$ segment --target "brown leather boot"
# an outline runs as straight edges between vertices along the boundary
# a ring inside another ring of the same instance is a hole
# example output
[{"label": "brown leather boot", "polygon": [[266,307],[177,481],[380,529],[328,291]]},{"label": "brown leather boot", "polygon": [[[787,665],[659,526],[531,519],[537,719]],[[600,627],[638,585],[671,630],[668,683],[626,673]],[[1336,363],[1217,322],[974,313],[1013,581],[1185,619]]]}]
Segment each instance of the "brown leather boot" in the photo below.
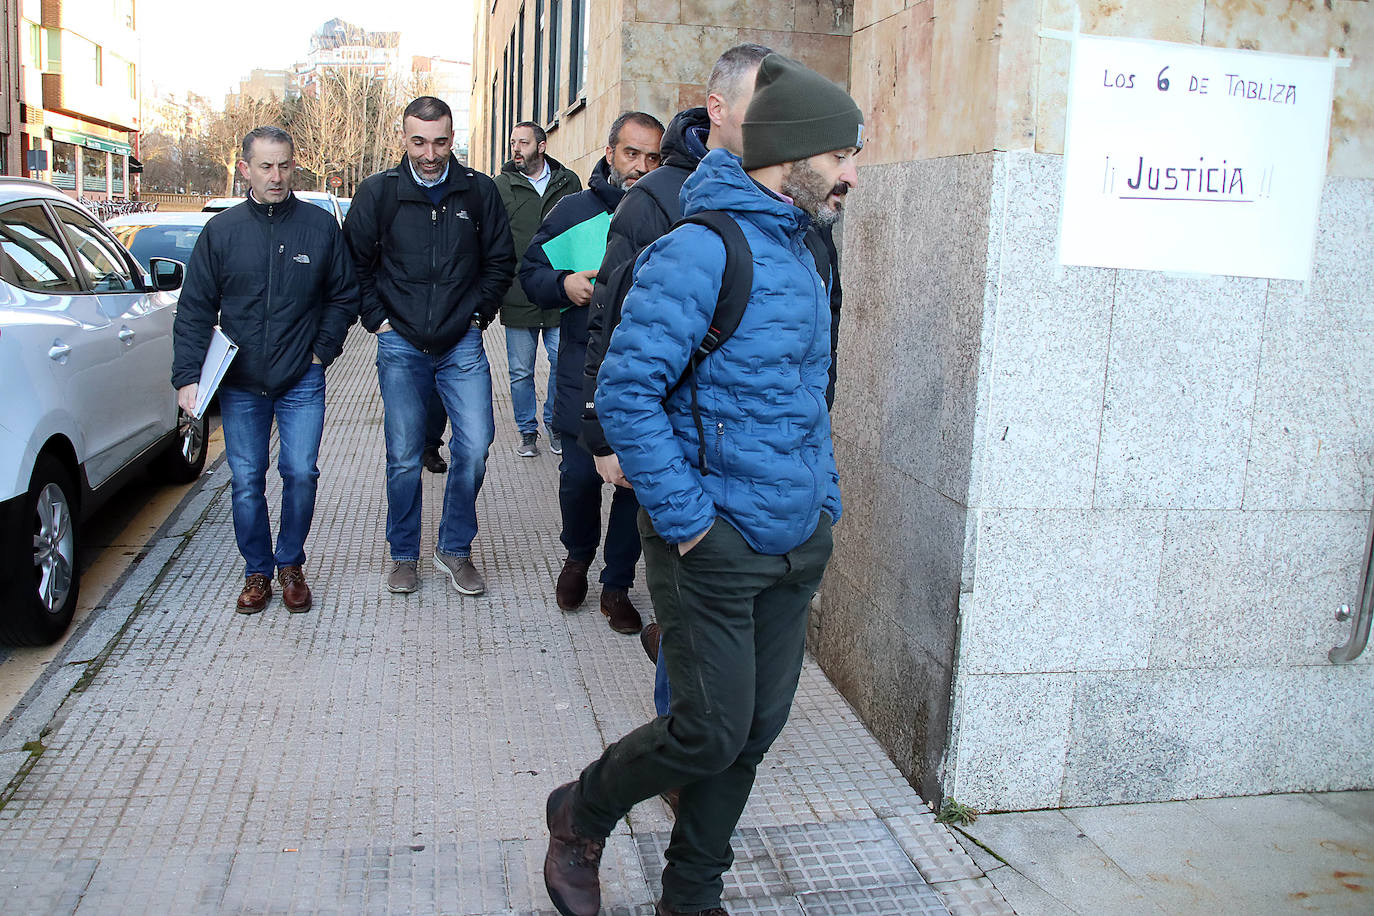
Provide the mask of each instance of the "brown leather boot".
[{"label": "brown leather boot", "polygon": [[577,831],[572,821],[572,803],[579,784],[571,782],[553,790],[546,803],[546,817],[551,837],[544,865],[545,886],[555,907],[562,916],[596,916],[600,909],[599,865],[606,837],[586,837]]},{"label": "brown leather boot", "polygon": [[271,579],[265,574],[251,574],[246,577],[245,584],[237,601],[236,609],[237,613],[247,615],[255,614],[264,610],[272,594]]},{"label": "brown leather boot", "polygon": [[304,577],[302,567],[297,565],[283,566],[278,573],[278,578],[282,588],[283,601],[290,613],[304,613],[310,609],[312,602],[312,595]]},{"label": "brown leather boot", "polygon": [[584,601],[588,590],[587,573],[590,564],[589,561],[578,561],[569,557],[565,561],[564,566],[558,577],[556,588],[556,599],[558,607],[565,612],[575,611]]},{"label": "brown leather boot", "polygon": [[603,588],[600,599],[600,611],[608,617],[611,628],[620,634],[637,634],[642,628],[642,618],[630,600],[626,589]]}]

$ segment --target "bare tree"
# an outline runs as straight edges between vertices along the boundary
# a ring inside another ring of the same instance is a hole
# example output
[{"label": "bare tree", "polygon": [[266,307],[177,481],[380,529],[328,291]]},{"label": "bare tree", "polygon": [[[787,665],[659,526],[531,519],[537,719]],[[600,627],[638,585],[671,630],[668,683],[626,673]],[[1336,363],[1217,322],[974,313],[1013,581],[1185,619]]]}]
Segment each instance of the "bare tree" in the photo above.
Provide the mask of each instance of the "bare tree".
[{"label": "bare tree", "polygon": [[227,96],[224,112],[210,120],[203,139],[206,154],[221,166],[224,172],[224,196],[233,196],[236,165],[241,155],[242,138],[255,127],[271,124],[285,126],[284,113],[282,103],[274,98],[263,100],[241,95]]}]

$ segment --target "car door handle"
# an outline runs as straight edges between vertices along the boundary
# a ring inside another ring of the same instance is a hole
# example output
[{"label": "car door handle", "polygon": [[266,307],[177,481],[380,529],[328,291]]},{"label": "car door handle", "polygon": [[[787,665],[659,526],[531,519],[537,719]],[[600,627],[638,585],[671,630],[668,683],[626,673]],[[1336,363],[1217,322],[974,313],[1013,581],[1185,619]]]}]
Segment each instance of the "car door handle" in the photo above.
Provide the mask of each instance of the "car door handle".
[{"label": "car door handle", "polygon": [[126,326],[121,328],[118,336],[121,341],[127,344],[131,342],[136,337],[136,332]]},{"label": "car door handle", "polygon": [[50,359],[56,361],[60,361],[68,357],[72,351],[71,346],[64,343],[59,339],[54,341],[53,345],[50,349],[48,354]]}]

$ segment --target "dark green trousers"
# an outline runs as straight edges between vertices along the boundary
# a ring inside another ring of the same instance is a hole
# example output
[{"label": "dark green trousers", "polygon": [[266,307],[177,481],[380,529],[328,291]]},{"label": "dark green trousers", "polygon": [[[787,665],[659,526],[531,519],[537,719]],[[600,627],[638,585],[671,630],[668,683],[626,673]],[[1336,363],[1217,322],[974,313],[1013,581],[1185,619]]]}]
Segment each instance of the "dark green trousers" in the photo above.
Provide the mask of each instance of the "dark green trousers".
[{"label": "dark green trousers", "polygon": [[669,715],[656,718],[617,741],[581,774],[573,815],[576,826],[587,835],[605,836],[636,803],[672,788],[681,788],[679,812],[666,855],[662,897],[673,909],[690,911],[719,906],[723,873],[732,865],[731,837],[753,786],[756,768],[787,720],[802,665],[809,603],[820,582],[832,550],[831,521],[824,513],[814,533],[798,548],[782,556],[757,554],[731,525],[721,518],[685,557],[656,534],[642,509],[639,516],[649,590],[663,633],[661,647],[672,688]]}]

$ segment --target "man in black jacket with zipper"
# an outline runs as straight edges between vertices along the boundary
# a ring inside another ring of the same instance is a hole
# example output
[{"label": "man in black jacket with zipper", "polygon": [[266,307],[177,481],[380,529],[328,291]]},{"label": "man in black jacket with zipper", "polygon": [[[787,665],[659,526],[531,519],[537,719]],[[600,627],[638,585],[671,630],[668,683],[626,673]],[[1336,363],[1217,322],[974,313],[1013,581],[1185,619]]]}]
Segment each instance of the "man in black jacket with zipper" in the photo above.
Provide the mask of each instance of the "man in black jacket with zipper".
[{"label": "man in black jacket with zipper", "polygon": [[[601,539],[601,508],[603,484],[590,453],[577,442],[582,410],[582,376],[586,353],[587,323],[595,269],[579,270],[554,266],[544,246],[581,233],[589,226],[604,226],[629,188],[659,165],[663,125],[645,112],[631,111],[619,115],[610,128],[604,156],[597,160],[586,190],[565,197],[544,219],[525,252],[518,276],[526,294],[541,309],[560,310],[553,430],[569,437],[560,465],[559,492],[562,523],[560,538],[568,553],[556,584],[555,597],[560,610],[571,613],[581,605],[588,591],[587,573]],[[616,632],[638,633],[643,621],[628,595],[641,549],[636,519],[639,505],[631,489],[615,486],[605,538],[600,609]]]},{"label": "man in black jacket with zipper", "polygon": [[[173,382],[182,409],[194,409],[201,369],[216,323],[239,348],[219,390],[226,456],[232,475],[232,507],[236,539],[246,564],[246,580],[235,609],[244,615],[262,611],[270,599],[272,574],[277,572],[285,605],[293,614],[308,611],[313,599],[303,573],[304,546],[313,518],[325,405],[325,369],[341,352],[347,330],[358,315],[359,302],[352,262],[335,219],[322,209],[299,202],[289,190],[294,168],[294,144],[289,134],[277,127],[258,127],[245,136],[238,170],[251,186],[248,200],[211,218],[196,242],[180,296],[174,330]],[[280,443],[278,470],[283,482],[280,529],[274,551],[265,496],[271,427],[275,417]]]},{"label": "man in black jacket with zipper", "polygon": [[516,260],[508,220],[492,179],[465,167],[452,154],[452,114],[446,103],[429,95],[412,100],[403,113],[402,130],[406,154],[398,166],[362,181],[343,229],[361,286],[361,321],[377,338],[377,369],[384,410],[388,512],[386,531],[392,565],[385,584],[393,594],[417,591],[421,511],[421,457],[425,442],[426,404],[436,387],[452,426],[450,459],[434,563],[460,593],[475,596],[485,591],[485,581],[470,559],[477,530],[476,503],[494,433],[491,375],[481,332],[492,321],[513,278]]}]

